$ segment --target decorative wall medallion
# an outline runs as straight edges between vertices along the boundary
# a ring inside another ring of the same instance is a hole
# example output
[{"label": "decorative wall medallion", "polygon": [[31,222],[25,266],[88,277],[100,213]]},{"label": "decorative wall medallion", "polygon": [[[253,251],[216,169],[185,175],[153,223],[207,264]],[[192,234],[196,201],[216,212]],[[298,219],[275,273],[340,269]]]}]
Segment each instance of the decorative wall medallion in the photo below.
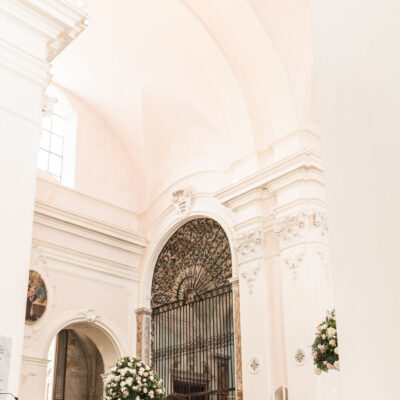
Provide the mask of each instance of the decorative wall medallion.
[{"label": "decorative wall medallion", "polygon": [[253,292],[254,288],[254,283],[257,277],[258,272],[260,268],[260,265],[258,261],[256,261],[241,267],[241,274],[245,280],[248,286],[250,296]]},{"label": "decorative wall medallion", "polygon": [[292,273],[293,279],[296,280],[298,276],[298,268],[299,268],[304,256],[304,252],[303,247],[292,250],[291,252],[287,253],[283,256],[283,260],[286,265]]},{"label": "decorative wall medallion", "polygon": [[301,238],[303,235],[306,219],[306,214],[303,212],[298,212],[298,213],[286,216],[279,219],[274,226],[273,229],[275,233],[281,240],[285,241],[289,241]]},{"label": "decorative wall medallion", "polygon": [[261,244],[262,236],[262,231],[258,229],[253,231],[252,231],[241,234],[236,238],[235,243],[235,249],[239,256],[240,257],[245,260],[257,255],[258,249]]},{"label": "decorative wall medallion", "polygon": [[293,359],[295,364],[299,366],[301,366],[305,364],[306,358],[306,354],[304,350],[305,349],[299,348],[297,349],[296,349],[293,355]]},{"label": "decorative wall medallion", "polygon": [[178,217],[178,218],[182,219],[188,216],[190,210],[192,205],[192,194],[191,190],[187,189],[183,189],[175,191],[172,194],[172,202],[176,210]]},{"label": "decorative wall medallion", "polygon": [[33,324],[40,320],[44,313],[46,309],[47,305],[47,291],[46,286],[44,282],[40,273],[34,270],[29,270],[29,279],[27,293],[26,309],[25,322],[28,324]]},{"label": "decorative wall medallion", "polygon": [[260,363],[258,359],[254,357],[252,359],[251,357],[248,367],[249,367],[249,371],[254,374],[258,373],[260,368]]}]

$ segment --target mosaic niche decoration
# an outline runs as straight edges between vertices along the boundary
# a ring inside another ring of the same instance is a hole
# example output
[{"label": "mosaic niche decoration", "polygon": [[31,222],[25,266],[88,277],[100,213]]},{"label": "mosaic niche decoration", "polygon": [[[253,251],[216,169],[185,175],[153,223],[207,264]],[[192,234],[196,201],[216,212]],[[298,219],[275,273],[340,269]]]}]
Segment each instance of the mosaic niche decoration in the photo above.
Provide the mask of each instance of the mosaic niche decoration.
[{"label": "mosaic niche decoration", "polygon": [[27,293],[26,311],[25,322],[28,324],[33,324],[39,320],[45,312],[47,305],[47,290],[44,282],[39,272],[30,269],[29,274],[29,279]]},{"label": "mosaic niche decoration", "polygon": [[187,223],[177,230],[168,241],[159,255],[153,277],[151,304],[152,308],[178,301],[191,302],[198,295],[229,284],[229,280],[232,276],[232,265],[230,248],[228,240],[224,231],[216,221],[206,218],[198,218]]}]

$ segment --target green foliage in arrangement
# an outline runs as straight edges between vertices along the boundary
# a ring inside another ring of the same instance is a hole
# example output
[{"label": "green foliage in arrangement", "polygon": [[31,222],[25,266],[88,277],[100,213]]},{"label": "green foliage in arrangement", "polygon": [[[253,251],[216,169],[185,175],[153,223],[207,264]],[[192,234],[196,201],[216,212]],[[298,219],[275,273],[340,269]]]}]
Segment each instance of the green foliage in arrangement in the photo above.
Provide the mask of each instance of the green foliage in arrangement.
[{"label": "green foliage in arrangement", "polygon": [[319,375],[322,371],[327,372],[330,370],[339,370],[340,368],[338,346],[335,310],[328,311],[325,319],[317,328],[314,342],[312,346],[312,353],[314,364],[316,367],[315,372]]},{"label": "green foliage in arrangement", "polygon": [[164,400],[165,398],[165,390],[162,386],[162,380],[158,378],[155,372],[140,359],[133,357],[125,357],[120,359],[112,369],[110,374],[107,378],[104,393],[104,400]]}]

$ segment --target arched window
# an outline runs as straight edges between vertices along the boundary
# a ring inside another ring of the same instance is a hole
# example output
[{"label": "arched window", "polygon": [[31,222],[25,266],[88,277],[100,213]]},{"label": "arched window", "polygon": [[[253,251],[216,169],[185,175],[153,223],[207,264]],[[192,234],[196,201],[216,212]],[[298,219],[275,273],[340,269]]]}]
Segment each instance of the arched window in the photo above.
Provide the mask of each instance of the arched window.
[{"label": "arched window", "polygon": [[66,97],[60,91],[53,87],[49,87],[47,90],[48,97],[55,100],[55,102],[51,112],[45,113],[42,122],[42,131],[38,159],[38,168],[47,172],[55,178],[62,184],[70,187],[74,187],[75,163],[76,133],[76,115]]}]

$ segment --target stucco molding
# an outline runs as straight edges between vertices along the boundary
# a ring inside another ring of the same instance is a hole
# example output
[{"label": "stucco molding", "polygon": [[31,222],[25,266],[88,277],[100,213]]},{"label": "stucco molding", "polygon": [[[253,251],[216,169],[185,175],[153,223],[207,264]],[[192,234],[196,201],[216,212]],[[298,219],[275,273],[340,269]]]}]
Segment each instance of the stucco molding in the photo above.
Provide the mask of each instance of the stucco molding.
[{"label": "stucco molding", "polygon": [[240,274],[244,281],[247,285],[249,295],[253,295],[254,289],[258,274],[260,270],[260,262],[259,260],[255,260],[251,262],[240,267]]},{"label": "stucco molding", "polygon": [[40,224],[60,231],[78,236],[118,248],[122,250],[131,252],[141,256],[147,243],[147,241],[144,236],[132,231],[78,213],[36,200],[35,204],[34,223]]},{"label": "stucco molding", "polygon": [[176,211],[177,217],[180,219],[186,218],[191,210],[192,204],[192,190],[189,188],[184,188],[173,191],[172,196],[172,203]]},{"label": "stucco molding", "polygon": [[69,1],[59,0],[46,1],[42,0],[4,0],[1,5],[1,22],[15,28],[20,34],[19,42],[12,43],[2,38],[0,44],[0,65],[27,79],[43,88],[47,87],[51,79],[49,72],[50,67],[49,63],[87,27],[88,21],[86,11]]},{"label": "stucco molding", "polygon": [[301,265],[305,255],[305,251],[303,246],[300,246],[293,248],[284,252],[282,256],[282,259],[285,266],[292,274],[292,277],[294,281],[296,281],[298,277],[299,269]]},{"label": "stucco molding", "polygon": [[256,229],[248,231],[238,234],[234,241],[234,246],[235,250],[238,254],[239,264],[241,264],[259,256],[260,254],[262,242],[262,230],[257,228]]},{"label": "stucco molding", "polygon": [[306,225],[306,213],[303,211],[299,211],[280,218],[276,222],[273,227],[273,231],[282,242],[287,242],[295,240],[299,240],[303,238]]},{"label": "stucco molding", "polygon": [[112,261],[112,260],[90,254],[84,253],[76,250],[33,238],[33,243],[41,247],[43,253],[46,257],[48,261],[48,268],[56,270],[60,268],[64,269],[65,264],[69,264],[69,269],[74,266],[84,271],[89,272],[91,271],[126,280],[138,281],[139,277],[139,267],[118,262]]}]

